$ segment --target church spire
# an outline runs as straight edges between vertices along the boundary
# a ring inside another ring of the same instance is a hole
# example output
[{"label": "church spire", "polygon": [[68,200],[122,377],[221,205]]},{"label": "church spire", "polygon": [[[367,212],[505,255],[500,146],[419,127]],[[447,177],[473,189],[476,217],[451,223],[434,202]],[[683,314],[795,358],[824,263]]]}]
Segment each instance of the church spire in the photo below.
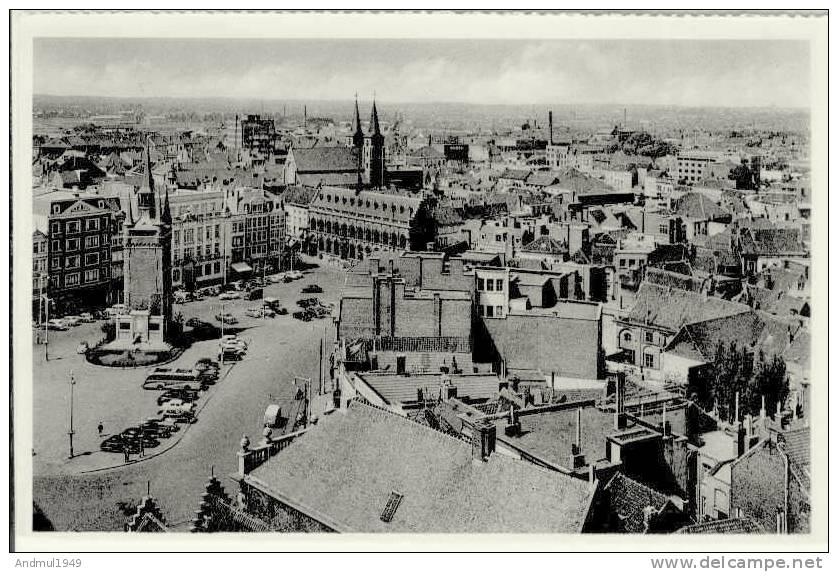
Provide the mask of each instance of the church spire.
[{"label": "church spire", "polygon": [[370,128],[373,136],[380,136],[381,134],[379,121],[376,104],[375,100],[373,100],[372,113],[371,120],[371,124]]},{"label": "church spire", "polygon": [[162,224],[171,225],[172,223],[172,219],[170,211],[169,196],[169,190],[167,185],[165,191],[165,197],[164,204],[160,220]]},{"label": "church spire", "polygon": [[362,149],[364,142],[364,134],[362,129],[358,104],[357,94],[356,92],[355,101],[355,131],[353,135],[353,145],[358,149]]}]

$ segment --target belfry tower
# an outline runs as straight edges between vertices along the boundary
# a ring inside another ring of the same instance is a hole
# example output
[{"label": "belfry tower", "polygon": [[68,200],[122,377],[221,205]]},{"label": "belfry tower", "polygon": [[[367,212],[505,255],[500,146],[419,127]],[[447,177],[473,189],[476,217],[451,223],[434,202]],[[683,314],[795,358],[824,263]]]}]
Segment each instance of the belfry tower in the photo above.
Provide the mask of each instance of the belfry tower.
[{"label": "belfry tower", "polygon": [[149,148],[146,146],[144,160],[145,175],[142,185],[135,190],[139,216],[135,221],[130,214],[125,226],[124,267],[124,299],[129,313],[117,317],[116,344],[134,346],[140,344],[153,347],[165,346],[169,339],[172,311],[171,254],[171,231],[172,221],[167,187],[162,210],[158,204],[158,199],[151,167]]}]

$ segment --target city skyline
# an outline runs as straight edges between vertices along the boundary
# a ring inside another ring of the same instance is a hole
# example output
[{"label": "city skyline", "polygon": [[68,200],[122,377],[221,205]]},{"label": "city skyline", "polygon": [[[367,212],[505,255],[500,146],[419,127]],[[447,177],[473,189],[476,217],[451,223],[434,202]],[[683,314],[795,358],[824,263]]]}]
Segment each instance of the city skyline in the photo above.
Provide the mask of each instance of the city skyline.
[{"label": "city skyline", "polygon": [[47,38],[35,42],[34,93],[41,95],[67,96],[193,98],[333,101],[347,100],[356,92],[363,101],[375,98],[386,103],[458,103],[476,105],[538,105],[558,103],[572,104],[752,108],[808,108],[810,86],[808,45],[801,41],[633,41],[418,40],[300,40],[74,39]]}]

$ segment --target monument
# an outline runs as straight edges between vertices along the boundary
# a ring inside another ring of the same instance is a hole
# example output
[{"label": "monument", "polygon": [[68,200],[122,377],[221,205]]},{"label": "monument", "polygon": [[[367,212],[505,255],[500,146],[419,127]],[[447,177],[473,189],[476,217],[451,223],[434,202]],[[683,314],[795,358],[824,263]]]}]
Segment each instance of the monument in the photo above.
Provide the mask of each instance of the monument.
[{"label": "monument", "polygon": [[115,339],[111,347],[157,351],[169,349],[172,313],[171,254],[171,218],[168,193],[166,189],[164,202],[160,210],[151,167],[149,149],[145,146],[143,183],[136,191],[138,217],[134,219],[130,200],[128,214],[125,226],[124,261],[124,298],[128,313],[117,316],[115,322]]}]

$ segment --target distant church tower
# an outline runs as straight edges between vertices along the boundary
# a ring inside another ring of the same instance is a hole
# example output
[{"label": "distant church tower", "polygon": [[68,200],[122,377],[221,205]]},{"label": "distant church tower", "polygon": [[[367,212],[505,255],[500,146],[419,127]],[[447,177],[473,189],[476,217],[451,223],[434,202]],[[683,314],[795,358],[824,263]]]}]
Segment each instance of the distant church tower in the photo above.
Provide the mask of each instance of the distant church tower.
[{"label": "distant church tower", "polygon": [[352,138],[353,144],[357,157],[357,173],[356,192],[360,192],[363,188],[364,183],[363,178],[363,174],[365,170],[365,137],[361,125],[358,103],[356,94],[355,107],[355,131]]},{"label": "distant church tower", "polygon": [[371,149],[369,167],[369,180],[371,188],[380,188],[386,185],[385,176],[385,161],[384,138],[381,132],[377,110],[375,101],[373,101],[372,113],[370,125],[371,130],[370,145]]},{"label": "distant church tower", "polygon": [[171,230],[172,222],[167,188],[164,203],[160,210],[151,167],[149,149],[146,145],[144,160],[145,177],[142,185],[137,191],[138,218],[134,220],[129,207],[129,215],[125,227],[124,266],[124,298],[129,314],[117,317],[116,341],[119,345],[146,344],[153,346],[164,346],[169,339],[172,314],[171,252]]}]

